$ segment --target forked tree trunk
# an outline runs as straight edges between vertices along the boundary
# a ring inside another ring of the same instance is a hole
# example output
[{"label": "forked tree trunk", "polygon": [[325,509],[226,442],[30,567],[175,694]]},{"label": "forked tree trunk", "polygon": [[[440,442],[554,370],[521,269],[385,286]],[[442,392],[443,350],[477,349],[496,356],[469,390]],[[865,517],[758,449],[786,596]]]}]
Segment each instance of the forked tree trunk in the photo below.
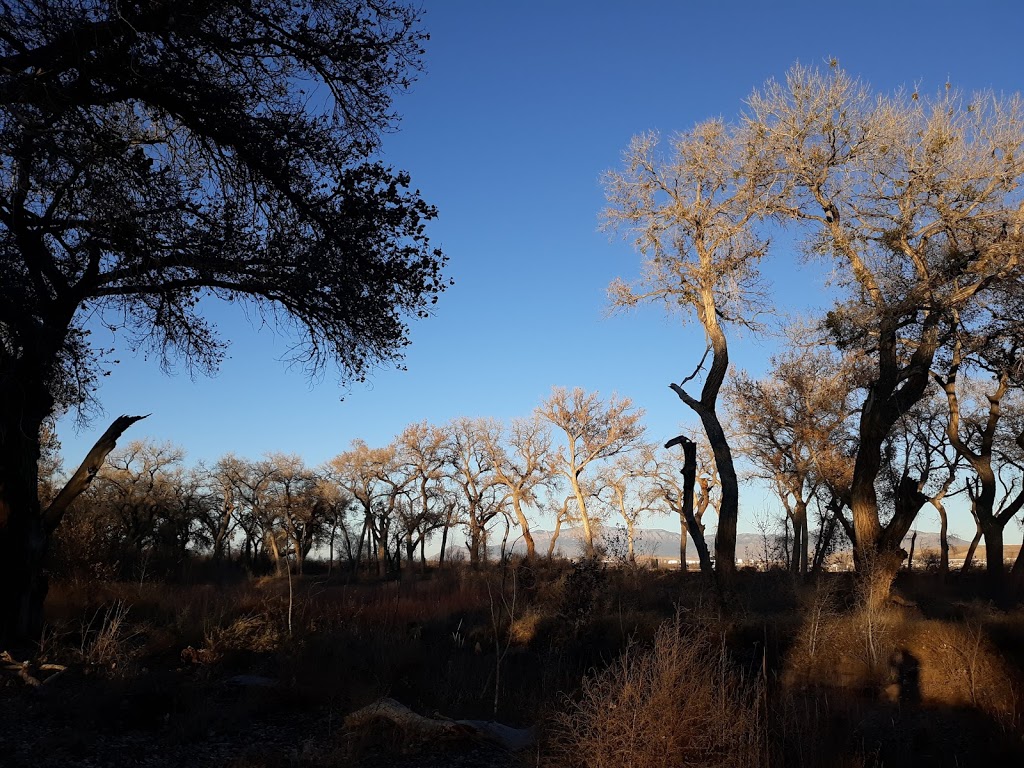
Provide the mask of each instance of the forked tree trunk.
[{"label": "forked tree trunk", "polygon": [[522,531],[522,535],[526,548],[526,560],[531,563],[535,560],[536,554],[536,548],[535,541],[531,533],[529,526],[529,521],[526,517],[521,508],[521,501],[518,493],[514,493],[512,497],[512,502],[513,508],[518,520]]},{"label": "forked tree trunk", "polygon": [[1021,599],[1024,595],[1024,544],[1022,544],[1010,572],[1010,597],[1016,599]]},{"label": "forked tree trunk", "polygon": [[681,445],[684,452],[684,466],[681,472],[683,476],[683,502],[681,511],[688,527],[690,536],[693,540],[699,556],[701,572],[709,578],[714,576],[714,570],[703,533],[703,527],[693,514],[694,488],[696,481],[696,444],[684,436],[679,436],[665,444],[666,449],[676,445]]}]

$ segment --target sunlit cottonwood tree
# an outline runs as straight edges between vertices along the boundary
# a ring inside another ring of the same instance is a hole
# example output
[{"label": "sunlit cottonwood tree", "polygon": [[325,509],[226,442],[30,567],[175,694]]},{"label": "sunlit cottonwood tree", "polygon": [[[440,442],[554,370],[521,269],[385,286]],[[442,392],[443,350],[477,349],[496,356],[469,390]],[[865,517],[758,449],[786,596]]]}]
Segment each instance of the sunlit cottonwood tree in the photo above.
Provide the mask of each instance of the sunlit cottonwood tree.
[{"label": "sunlit cottonwood tree", "polygon": [[501,511],[503,500],[495,473],[495,467],[489,446],[495,440],[500,438],[501,428],[499,423],[491,419],[460,417],[451,421],[446,428],[451,458],[451,480],[459,497],[462,519],[469,535],[467,542],[471,566],[475,568],[487,557],[487,530],[490,523]]},{"label": "sunlit cottonwood tree", "polygon": [[269,461],[242,459],[229,454],[218,461],[217,468],[218,482],[226,486],[221,492],[231,492],[231,514],[243,536],[241,553],[244,561],[251,567],[255,564],[258,557],[265,552],[268,541],[266,534],[270,527],[270,513],[267,507],[275,469]]},{"label": "sunlit cottonwood tree", "polygon": [[827,72],[797,65],[782,82],[772,81],[750,97],[744,123],[768,144],[767,152],[781,173],[779,210],[804,226],[811,250],[835,261],[836,282],[846,295],[828,315],[827,325],[840,348],[860,351],[872,364],[860,410],[856,454],[849,495],[858,564],[881,563],[886,570],[898,567],[900,543],[926,499],[913,478],[906,477],[890,510],[881,509],[875,484],[883,465],[883,447],[897,420],[925,395],[934,356],[952,339],[955,314],[967,311],[1003,281],[1020,278],[1022,255],[1021,175],[1024,170],[1024,114],[1020,98],[981,93],[966,97],[949,87],[930,98],[915,91],[877,94],[833,65]]},{"label": "sunlit cottonwood tree", "polygon": [[741,370],[726,387],[727,404],[735,426],[738,447],[752,466],[751,476],[771,483],[779,495],[794,531],[793,556],[789,565],[792,572],[807,575],[809,554],[808,507],[822,478],[817,468],[821,460],[829,455],[836,435],[850,415],[851,371],[828,352],[809,348],[793,348],[772,358],[767,376],[756,380]]},{"label": "sunlit cottonwood tree", "polygon": [[231,544],[233,536],[239,525],[235,486],[233,480],[236,469],[236,458],[229,454],[219,459],[206,473],[206,481],[211,495],[217,502],[208,506],[205,514],[199,521],[205,539],[214,561],[218,562],[222,560]]},{"label": "sunlit cottonwood tree", "polygon": [[436,213],[409,185],[409,177],[376,159],[381,134],[397,125],[392,100],[418,73],[425,35],[418,29],[420,11],[393,0],[215,0],[144,0],[26,0],[0,5],[0,359],[0,634],[37,637],[46,585],[42,562],[65,505],[41,511],[36,480],[40,427],[51,414],[86,404],[109,358],[89,334],[88,317],[116,332],[123,343],[152,352],[167,367],[177,360],[200,370],[215,370],[224,346],[205,314],[208,297],[247,304],[256,315],[295,333],[295,359],[315,370],[336,362],[343,379],[360,379],[374,363],[395,361],[409,338],[406,317],[425,314],[443,287],[443,256],[427,242],[424,226]]},{"label": "sunlit cottonwood tree", "polygon": [[353,568],[358,568],[365,547],[368,556],[375,564],[379,575],[388,568],[389,557],[388,548],[394,522],[394,513],[401,496],[413,481],[413,475],[404,471],[398,458],[394,444],[381,448],[370,448],[363,440],[354,440],[349,450],[340,454],[329,462],[331,479],[352,497],[363,518]]},{"label": "sunlit cottonwood tree", "polygon": [[307,467],[303,459],[295,454],[270,453],[265,459],[273,469],[269,491],[267,508],[273,511],[272,543],[283,538],[284,549],[274,547],[273,555],[276,563],[283,558],[286,566],[290,567],[290,560],[294,560],[296,573],[302,574],[306,557],[323,532],[327,513],[326,500],[319,495],[320,485],[316,472]]},{"label": "sunlit cottonwood tree", "polygon": [[450,507],[445,504],[448,494],[445,484],[447,469],[451,462],[451,456],[447,430],[424,421],[407,426],[396,440],[398,456],[411,480],[410,502],[402,521],[407,560],[412,564],[416,546],[420,547],[421,565],[425,567],[425,541],[431,532],[449,523],[447,516]]},{"label": "sunlit cottonwood tree", "polygon": [[529,418],[513,420],[505,436],[500,432],[488,432],[486,436],[486,448],[491,458],[496,482],[504,488],[521,531],[526,548],[526,560],[533,561],[536,555],[536,545],[530,529],[530,523],[523,508],[524,504],[538,507],[538,490],[544,486],[551,491],[552,479],[550,468],[551,436],[546,423],[535,414]]},{"label": "sunlit cottonwood tree", "polygon": [[566,478],[576,502],[576,510],[583,528],[583,541],[586,557],[594,557],[596,553],[594,544],[595,526],[588,505],[588,493],[582,477],[589,467],[592,471],[603,461],[638,448],[644,435],[643,410],[634,408],[630,398],[621,398],[613,394],[607,402],[602,401],[598,393],[588,393],[578,386],[570,392],[563,387],[554,387],[551,396],[538,407],[537,416],[551,424],[565,436],[565,443],[551,452],[551,470]]},{"label": "sunlit cottonwood tree", "polygon": [[626,534],[626,561],[630,564],[636,564],[635,544],[637,523],[644,514],[651,512],[659,500],[657,490],[650,481],[654,465],[654,447],[650,445],[639,445],[636,450],[620,454],[610,462],[601,467],[596,480],[596,496],[622,520]]},{"label": "sunlit cottonwood tree", "polygon": [[[734,572],[738,505],[738,481],[730,446],[717,409],[717,400],[730,365],[726,328],[730,325],[754,327],[760,304],[756,264],[767,251],[767,242],[756,234],[755,225],[766,213],[766,192],[776,177],[773,169],[757,149],[758,132],[712,120],[669,138],[667,153],[662,154],[659,135],[650,133],[635,137],[624,154],[624,169],[606,174],[605,187],[609,204],[604,213],[605,226],[630,238],[643,259],[641,278],[633,283],[617,279],[608,290],[613,307],[631,307],[641,303],[658,303],[686,318],[693,312],[704,331],[708,347],[695,371],[670,387],[700,419],[715,456],[722,493],[716,548],[718,574],[727,579]],[[711,358],[698,396],[692,396],[685,386],[700,376],[709,353]]]},{"label": "sunlit cottonwood tree", "polygon": [[350,563],[355,562],[355,551],[352,528],[349,517],[354,505],[354,499],[345,492],[333,479],[329,465],[320,468],[317,472],[317,482],[316,495],[323,508],[322,515],[323,524],[321,543],[327,545],[328,569],[328,576],[332,575],[336,558],[340,560],[342,556]]}]

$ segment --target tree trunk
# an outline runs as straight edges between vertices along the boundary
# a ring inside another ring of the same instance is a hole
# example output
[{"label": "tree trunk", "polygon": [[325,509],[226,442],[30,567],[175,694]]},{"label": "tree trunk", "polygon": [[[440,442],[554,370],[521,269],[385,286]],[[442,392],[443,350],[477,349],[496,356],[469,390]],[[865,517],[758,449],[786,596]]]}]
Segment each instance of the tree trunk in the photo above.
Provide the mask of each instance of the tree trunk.
[{"label": "tree trunk", "polygon": [[972,565],[977,546],[982,537],[983,533],[979,525],[966,554],[963,565],[961,567],[961,573],[965,573],[969,571]]},{"label": "tree trunk", "polygon": [[39,437],[43,416],[33,420],[27,413],[8,411],[0,428],[0,586],[0,645],[16,640],[38,641],[43,624],[43,606],[48,589],[45,562],[52,533],[57,529],[68,507],[88,486],[123,432],[142,417],[120,416],[101,436],[72,477],[44,512],[40,508],[38,486]]},{"label": "tree trunk", "polygon": [[794,561],[796,565],[794,572],[804,578],[808,572],[809,546],[809,539],[807,503],[798,496],[794,508],[793,520],[794,526]]},{"label": "tree trunk", "polygon": [[913,570],[913,560],[915,551],[916,543],[917,531],[915,530],[912,535],[910,548],[908,556],[907,565],[907,570]]},{"label": "tree trunk", "polygon": [[31,471],[25,456],[4,456],[0,486],[0,576],[0,641],[4,646],[14,641],[38,641],[43,624],[43,605],[48,587],[44,564],[49,542],[39,510],[36,482],[36,473]]},{"label": "tree trunk", "polygon": [[1018,599],[1024,596],[1024,544],[1022,544],[1010,572],[1010,597]]},{"label": "tree trunk", "polygon": [[822,517],[822,522],[819,528],[819,534],[814,553],[811,569],[812,574],[820,573],[824,565],[824,560],[830,547],[833,536],[834,536],[837,519],[836,515],[831,515],[827,521]]},{"label": "tree trunk", "polygon": [[558,516],[556,519],[555,527],[549,544],[547,556],[549,561],[553,559],[557,541],[562,523],[562,517]]},{"label": "tree trunk", "polygon": [[723,429],[716,413],[712,410],[700,414],[715,460],[721,488],[721,497],[719,509],[719,520],[715,543],[716,561],[715,569],[720,581],[728,582],[736,572],[736,547],[738,516],[738,478],[734,467],[732,455]]},{"label": "tree trunk", "polygon": [[1004,573],[1003,527],[994,520],[991,524],[985,526],[983,533],[986,549],[986,561],[989,586],[993,589],[998,589],[1002,584]]},{"label": "tree trunk", "polygon": [[471,508],[468,513],[469,529],[470,536],[469,543],[470,568],[476,571],[479,567],[480,561],[481,533],[479,523],[475,513],[475,510]]},{"label": "tree trunk", "polygon": [[585,500],[577,479],[570,478],[573,492],[577,501],[583,530],[583,535],[584,551],[585,557],[591,559],[596,557],[596,552],[594,544],[594,535],[591,523],[586,507]]},{"label": "tree trunk", "polygon": [[452,512],[450,506],[446,513],[446,517],[445,522],[442,528],[442,535],[438,563],[439,568],[443,567],[445,561],[448,536],[451,524]]},{"label": "tree trunk", "polygon": [[687,532],[687,525],[685,516],[680,511],[680,570],[684,572],[688,571],[687,556],[688,541]]},{"label": "tree trunk", "polygon": [[939,572],[944,580],[948,575],[949,559],[948,524],[946,511],[941,500],[933,500],[933,504],[938,512],[940,520],[940,530],[939,534],[940,538],[940,557]]},{"label": "tree trunk", "polygon": [[695,518],[693,512],[693,503],[694,487],[696,479],[696,444],[691,441],[684,439],[683,445],[684,455],[684,467],[682,471],[684,479],[683,514],[689,528],[690,536],[693,540],[699,556],[701,572],[709,578],[713,578],[715,573],[703,533],[703,527]]},{"label": "tree trunk", "polygon": [[529,522],[521,508],[521,502],[518,493],[514,493],[512,499],[513,507],[522,531],[522,534],[526,548],[526,561],[531,563],[535,560],[536,552],[536,548],[534,539],[530,531]]}]

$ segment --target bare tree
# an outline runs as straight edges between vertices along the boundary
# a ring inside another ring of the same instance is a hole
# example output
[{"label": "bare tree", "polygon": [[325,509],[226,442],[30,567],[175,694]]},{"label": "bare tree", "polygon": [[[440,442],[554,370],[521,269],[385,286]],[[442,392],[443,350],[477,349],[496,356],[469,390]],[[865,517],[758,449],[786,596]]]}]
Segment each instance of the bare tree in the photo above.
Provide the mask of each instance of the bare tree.
[{"label": "bare tree", "polygon": [[530,530],[530,523],[523,509],[524,504],[538,506],[537,492],[540,487],[551,485],[550,465],[551,437],[546,423],[535,414],[530,418],[513,420],[508,432],[507,447],[498,441],[499,433],[488,432],[486,446],[494,468],[495,480],[505,488],[525,543],[527,561],[534,561],[536,554],[535,542]]},{"label": "bare tree", "polygon": [[498,423],[490,419],[462,417],[452,421],[447,429],[452,460],[452,481],[457,488],[464,513],[463,519],[469,534],[468,544],[471,566],[475,568],[487,557],[487,526],[501,510],[501,498],[495,473],[495,465],[488,447],[500,436],[501,429]]},{"label": "bare tree", "polygon": [[90,494],[80,500],[89,513],[102,519],[106,534],[107,556],[111,562],[120,561],[122,568],[136,570],[132,577],[149,569],[154,557],[164,569],[180,561],[189,542],[193,528],[201,514],[197,500],[199,484],[186,489],[189,479],[183,464],[185,455],[181,448],[167,443],[160,444],[147,440],[136,440],[110,454],[100,472]]},{"label": "bare tree", "polygon": [[322,515],[322,544],[325,539],[328,549],[328,577],[333,573],[339,536],[343,545],[344,556],[351,565],[356,560],[352,531],[349,516],[354,506],[354,499],[342,489],[334,479],[330,466],[326,465],[317,470],[316,497],[323,508]]},{"label": "bare tree", "polygon": [[782,173],[778,210],[806,228],[809,250],[836,260],[838,281],[848,296],[829,313],[826,323],[837,346],[862,353],[872,364],[860,413],[857,448],[850,492],[857,562],[877,564],[893,570],[899,566],[899,545],[926,499],[913,478],[904,478],[895,496],[888,521],[884,526],[875,483],[883,466],[883,446],[899,418],[924,396],[935,354],[950,342],[957,314],[967,311],[1001,282],[1019,275],[1022,256],[1020,182],[1024,164],[1024,114],[1019,97],[1003,98],[983,93],[966,98],[949,87],[932,99],[913,91],[880,96],[833,65],[827,73],[795,65],[783,82],[770,82],[748,100],[747,126],[764,138],[767,154]]},{"label": "bare tree", "polygon": [[1004,573],[1003,535],[1005,527],[1024,507],[1024,485],[1020,481],[1020,469],[1024,460],[1024,425],[1019,418],[1004,419],[1004,410],[1008,404],[1014,412],[1024,410],[1024,399],[1018,390],[1011,389],[1010,366],[1003,366],[995,374],[993,383],[987,387],[977,382],[972,386],[959,370],[963,361],[958,344],[954,352],[949,372],[944,376],[937,376],[946,397],[949,413],[947,432],[949,443],[974,474],[967,487],[978,531],[985,539],[987,570],[992,586],[1001,587]]},{"label": "bare tree", "polygon": [[825,351],[797,348],[772,358],[770,370],[766,378],[757,381],[741,371],[726,389],[728,407],[736,426],[741,450],[753,466],[752,476],[770,482],[778,492],[794,531],[793,556],[789,565],[794,573],[806,575],[808,568],[809,538],[808,529],[808,506],[822,477],[816,470],[819,461],[832,447],[835,435],[849,417],[851,371]]},{"label": "bare tree", "polygon": [[434,530],[446,524],[447,492],[444,485],[448,466],[452,460],[448,432],[443,428],[420,422],[406,427],[396,440],[400,460],[405,466],[405,471],[411,478],[410,490],[411,502],[408,508],[408,515],[403,521],[408,561],[412,563],[415,547],[420,546],[421,561],[425,561],[424,547],[427,536]]},{"label": "bare tree", "polygon": [[571,392],[556,386],[550,396],[537,410],[538,417],[547,421],[564,433],[566,440],[565,446],[551,451],[552,470],[566,478],[576,501],[576,506],[583,529],[585,553],[587,557],[595,557],[594,536],[594,524],[588,508],[586,491],[582,477],[588,467],[637,448],[643,438],[642,409],[634,409],[631,400],[613,395],[607,403],[602,402],[598,393],[588,393],[577,387]]},{"label": "bare tree", "polygon": [[[625,153],[625,170],[606,174],[605,185],[609,205],[604,213],[606,229],[624,231],[644,258],[642,278],[632,285],[618,279],[608,290],[613,307],[631,307],[643,302],[662,303],[669,311],[694,312],[707,340],[707,350],[694,371],[670,387],[700,419],[716,459],[722,494],[716,549],[718,574],[726,579],[734,573],[738,504],[738,481],[728,440],[717,411],[717,400],[730,366],[726,327],[730,324],[754,328],[760,302],[757,284],[757,263],[767,251],[767,242],[756,234],[754,225],[768,212],[765,193],[776,178],[772,165],[753,149],[760,136],[746,126],[731,126],[713,119],[670,138],[670,155],[659,155],[659,136],[652,133],[636,136]],[[700,376],[709,353],[711,360],[698,396],[690,395],[685,386]]]},{"label": "bare tree", "polygon": [[268,554],[276,566],[280,564],[275,541],[271,535],[273,528],[272,512],[268,507],[268,499],[274,474],[274,466],[266,460],[253,461],[229,455],[218,461],[218,473],[222,478],[221,482],[230,485],[232,497],[232,512],[244,536],[243,557],[249,567],[253,567],[261,555]]},{"label": "bare tree", "polygon": [[635,546],[636,526],[643,514],[652,511],[658,502],[657,490],[651,481],[654,465],[654,447],[650,445],[639,445],[636,450],[620,454],[609,463],[601,467],[597,477],[596,496],[618,515],[623,522],[626,531],[627,547],[626,557],[629,564],[636,564]]},{"label": "bare tree", "polygon": [[[276,554],[285,559],[286,564],[294,558],[296,573],[302,574],[306,557],[323,532],[328,511],[327,500],[320,495],[320,477],[308,467],[300,456],[293,454],[271,453],[264,459],[273,468],[267,501],[268,519],[283,535],[285,550]],[[276,538],[277,530],[271,532]]]},{"label": "bare tree", "polygon": [[231,454],[220,459],[207,473],[207,482],[211,493],[217,500],[217,504],[211,504],[207,509],[207,513],[200,521],[214,560],[219,561],[224,558],[225,552],[231,541],[232,535],[240,523],[236,513],[236,493],[233,478],[236,459]]},{"label": "bare tree", "polygon": [[939,515],[939,574],[947,576],[949,560],[948,519],[945,503],[948,499],[967,491],[967,486],[954,487],[962,462],[960,455],[952,447],[948,438],[949,413],[947,408],[935,392],[928,392],[912,409],[903,416],[894,428],[892,442],[898,445],[898,452],[902,457],[902,467],[890,466],[890,485],[895,490],[903,476],[917,476],[919,489]]},{"label": "bare tree", "polygon": [[361,440],[353,440],[350,450],[340,454],[329,462],[331,478],[354,499],[362,513],[363,519],[354,566],[358,567],[364,547],[380,575],[389,569],[389,540],[394,535],[395,511],[414,477],[403,469],[394,444],[381,448],[371,448]]}]

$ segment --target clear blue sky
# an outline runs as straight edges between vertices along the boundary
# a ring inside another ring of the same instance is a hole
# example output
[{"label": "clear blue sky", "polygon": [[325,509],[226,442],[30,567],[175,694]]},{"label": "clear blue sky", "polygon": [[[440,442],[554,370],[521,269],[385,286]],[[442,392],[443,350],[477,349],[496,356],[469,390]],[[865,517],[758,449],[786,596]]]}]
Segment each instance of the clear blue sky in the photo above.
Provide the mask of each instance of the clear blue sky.
[{"label": "clear blue sky", "polygon": [[[396,105],[403,118],[399,132],[385,139],[386,162],[411,171],[414,185],[441,211],[431,237],[450,257],[449,273],[456,283],[437,305],[435,317],[413,323],[405,371],[378,370],[371,382],[342,391],[330,376],[317,383],[280,363],[289,339],[253,325],[234,309],[214,304],[209,310],[232,345],[218,377],[191,380],[185,372],[165,377],[156,364],[125,352],[98,394],[106,412],[79,434],[67,418],[59,426],[66,464],[75,465],[113,415],[152,413],[124,437],[168,440],[185,447],[191,460],[214,460],[228,451],[253,458],[269,451],[299,453],[315,465],[343,451],[354,437],[383,445],[411,421],[442,422],[459,415],[508,418],[528,414],[555,384],[626,395],[647,410],[646,422],[654,440],[672,436],[690,415],[667,386],[691,370],[705,347],[700,329],[648,308],[627,316],[606,317],[605,288],[615,276],[635,276],[639,261],[628,245],[598,232],[598,215],[605,202],[599,176],[615,166],[633,134],[653,129],[668,133],[714,116],[733,118],[752,89],[771,77],[781,77],[794,62],[820,65],[835,56],[843,68],[885,92],[905,84],[936,92],[948,80],[963,90],[1019,91],[1024,70],[1024,7],[1014,0],[962,2],[672,2],[424,0],[428,71]],[[778,304],[792,312],[825,306],[820,267],[803,266],[795,255],[779,249],[764,266]],[[735,364],[760,374],[774,344],[770,339],[732,339]],[[752,513],[765,507],[763,492],[744,488],[741,530],[754,530]],[[965,514],[953,520],[951,530],[970,536],[974,525]],[[920,527],[936,530],[927,507]]]}]

